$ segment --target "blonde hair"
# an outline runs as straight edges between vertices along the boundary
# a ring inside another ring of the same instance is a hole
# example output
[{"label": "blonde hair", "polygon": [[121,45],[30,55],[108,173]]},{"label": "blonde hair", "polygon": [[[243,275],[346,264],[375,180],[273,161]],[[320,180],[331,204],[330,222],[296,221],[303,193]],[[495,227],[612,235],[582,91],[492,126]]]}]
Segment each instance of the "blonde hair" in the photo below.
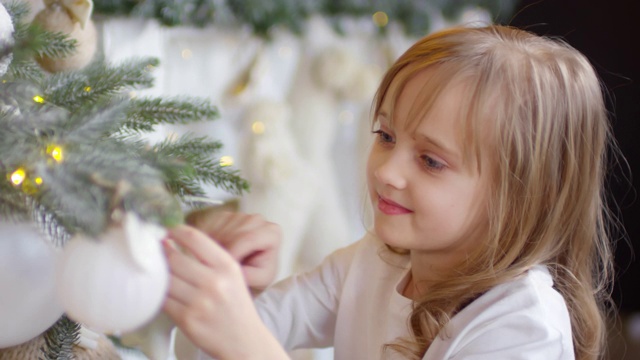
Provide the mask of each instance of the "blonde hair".
[{"label": "blonde hair", "polygon": [[605,321],[612,274],[611,252],[608,233],[609,222],[604,191],[605,168],[611,135],[600,82],[587,59],[576,50],[561,41],[537,36],[522,30],[503,26],[489,26],[481,28],[451,28],[422,38],[402,55],[388,70],[379,87],[374,104],[374,114],[378,113],[385,96],[390,96],[394,104],[402,88],[412,76],[423,70],[437,67],[435,79],[423,88],[423,112],[449,82],[461,80],[469,87],[462,98],[470,148],[480,152],[477,130],[488,131],[492,143],[481,149],[489,152],[492,181],[488,205],[489,228],[485,246],[474,253],[457,269],[455,277],[430,286],[428,294],[415,303],[409,322],[413,335],[411,339],[402,339],[386,346],[413,358],[421,358],[452,316],[470,302],[494,286],[520,276],[536,264],[547,264],[552,274],[556,289],[563,295],[570,314],[576,359],[596,359],[602,355],[605,336]]}]

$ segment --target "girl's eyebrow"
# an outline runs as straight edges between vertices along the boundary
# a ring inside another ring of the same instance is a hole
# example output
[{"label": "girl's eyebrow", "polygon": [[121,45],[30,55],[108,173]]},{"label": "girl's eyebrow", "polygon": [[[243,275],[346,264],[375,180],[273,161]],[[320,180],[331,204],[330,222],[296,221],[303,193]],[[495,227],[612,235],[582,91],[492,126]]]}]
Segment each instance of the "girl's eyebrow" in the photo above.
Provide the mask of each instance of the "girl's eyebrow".
[{"label": "girl's eyebrow", "polygon": [[452,147],[448,146],[444,143],[437,140],[425,134],[417,133],[417,137],[416,141],[421,141],[429,144],[435,147],[444,154],[445,157],[450,158],[456,160],[461,160],[461,154]]}]

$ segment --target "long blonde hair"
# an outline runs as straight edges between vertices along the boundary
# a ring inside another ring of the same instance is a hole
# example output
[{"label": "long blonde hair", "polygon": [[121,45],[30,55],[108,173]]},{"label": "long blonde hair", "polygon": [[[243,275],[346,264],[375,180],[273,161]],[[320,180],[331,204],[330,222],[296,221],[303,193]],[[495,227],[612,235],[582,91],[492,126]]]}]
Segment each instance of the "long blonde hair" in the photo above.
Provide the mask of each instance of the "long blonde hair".
[{"label": "long blonde hair", "polygon": [[[605,315],[612,275],[612,262],[608,231],[610,222],[605,202],[604,179],[611,134],[600,83],[589,61],[576,50],[561,41],[537,36],[522,30],[503,26],[489,26],[481,28],[452,28],[425,36],[404,53],[388,70],[379,87],[374,104],[374,114],[379,111],[385,96],[397,97],[400,91],[389,90],[393,82],[400,88],[416,73],[431,67],[437,67],[437,79],[443,82],[461,80],[471,85],[462,102],[466,112],[467,127],[472,134],[481,129],[491,132],[490,158],[495,160],[490,169],[493,180],[489,198],[489,228],[485,246],[474,253],[457,269],[455,277],[431,286],[427,295],[416,302],[409,321],[413,336],[386,346],[413,358],[420,359],[452,316],[464,306],[492,287],[521,275],[536,264],[546,264],[552,273],[556,289],[564,296],[570,314],[576,359],[596,359],[602,355],[605,336]],[[446,84],[425,87],[425,99],[435,98]],[[479,152],[481,140],[470,136],[464,138]]]}]

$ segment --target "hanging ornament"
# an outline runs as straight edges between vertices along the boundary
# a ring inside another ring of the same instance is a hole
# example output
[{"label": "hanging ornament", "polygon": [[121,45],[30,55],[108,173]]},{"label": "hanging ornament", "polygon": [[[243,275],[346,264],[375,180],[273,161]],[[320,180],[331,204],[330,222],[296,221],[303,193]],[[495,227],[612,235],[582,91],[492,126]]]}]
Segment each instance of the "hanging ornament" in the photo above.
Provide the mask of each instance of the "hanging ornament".
[{"label": "hanging ornament", "polygon": [[58,299],[70,318],[92,329],[109,334],[124,333],[138,329],[152,319],[159,309],[164,299],[168,285],[169,272],[161,246],[161,241],[165,234],[165,230],[157,225],[145,222],[133,213],[126,213],[98,239],[92,239],[82,235],[76,235],[66,244],[56,270],[56,279]]},{"label": "hanging ornament", "polygon": [[44,238],[33,223],[14,223],[0,220],[0,348],[7,348],[29,341],[42,333],[57,321],[63,315],[63,309],[56,300],[54,274],[56,254],[54,248]]},{"label": "hanging ornament", "polygon": [[2,3],[0,1],[0,77],[5,74],[11,62],[12,58],[12,54],[10,54],[3,56],[2,55],[6,49],[13,45],[13,36],[14,28],[12,20],[9,14]]},{"label": "hanging ornament", "polygon": [[90,17],[92,12],[93,6],[92,0],[44,0],[46,7],[35,16],[33,22],[39,24],[46,30],[53,32],[59,32],[66,34],[77,42],[75,52],[67,57],[59,58],[50,58],[45,56],[37,59],[42,68],[50,72],[57,72],[69,70],[77,70],[82,68],[91,62],[96,51],[97,45],[97,32],[95,26]]}]

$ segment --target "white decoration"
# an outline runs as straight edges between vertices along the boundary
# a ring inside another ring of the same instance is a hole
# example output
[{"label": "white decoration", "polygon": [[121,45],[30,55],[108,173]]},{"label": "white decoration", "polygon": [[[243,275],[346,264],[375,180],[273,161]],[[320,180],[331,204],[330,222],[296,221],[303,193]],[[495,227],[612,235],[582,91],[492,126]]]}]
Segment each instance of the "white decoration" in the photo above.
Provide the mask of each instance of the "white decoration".
[{"label": "white decoration", "polygon": [[283,236],[278,278],[290,274],[298,252],[301,244],[300,240],[313,199],[318,196],[315,170],[304,161],[299,152],[290,129],[291,112],[288,106],[282,102],[262,100],[250,108],[244,119],[245,129],[255,129],[254,125],[259,122],[264,128],[257,133],[249,132],[246,136],[246,144],[243,156],[243,174],[252,184],[252,190],[240,199],[240,209],[245,212],[262,214],[267,219],[282,226]]},{"label": "white decoration", "polygon": [[355,74],[361,65],[349,49],[339,47],[332,47],[325,50],[317,56],[313,63],[315,79],[318,84],[328,90],[339,91],[343,91],[349,84],[352,80]]},{"label": "white decoration", "polygon": [[106,333],[125,333],[139,328],[149,321],[159,310],[167,291],[169,274],[160,242],[166,232],[157,225],[144,222],[132,213],[126,213],[121,224],[111,226],[99,239],[92,239],[82,235],[75,235],[66,245],[56,270],[56,280],[59,300],[70,318],[95,330]]},{"label": "white decoration", "polygon": [[[12,45],[13,41],[13,37],[14,27],[10,16],[2,3],[0,1],[0,49],[4,49],[7,45]],[[3,76],[6,72],[14,54],[10,54],[0,59],[0,76]]]},{"label": "white decoration", "polygon": [[56,253],[52,245],[46,241],[34,224],[30,223],[13,223],[5,221],[0,221],[0,348],[10,347],[24,343],[38,336],[55,323],[64,314],[61,305],[56,301],[54,274]]},{"label": "white decoration", "polygon": [[371,102],[383,75],[382,71],[379,66],[361,64],[352,76],[351,80],[343,90],[342,95],[347,99],[358,102]]},{"label": "white decoration", "polygon": [[93,0],[45,0],[44,2],[46,6],[50,6],[54,3],[60,3],[65,9],[69,14],[72,19],[80,24],[81,28],[84,29],[86,25],[89,21],[92,13],[93,7]]},{"label": "white decoration", "polygon": [[50,72],[56,72],[81,69],[90,63],[96,53],[98,38],[96,28],[90,17],[93,6],[92,0],[84,0],[72,1],[46,0],[46,7],[37,14],[33,20],[33,22],[38,24],[46,30],[53,32],[60,32],[67,35],[71,39],[76,40],[76,45],[75,52],[68,56],[61,58],[51,58],[44,56],[37,59],[41,67]]}]

